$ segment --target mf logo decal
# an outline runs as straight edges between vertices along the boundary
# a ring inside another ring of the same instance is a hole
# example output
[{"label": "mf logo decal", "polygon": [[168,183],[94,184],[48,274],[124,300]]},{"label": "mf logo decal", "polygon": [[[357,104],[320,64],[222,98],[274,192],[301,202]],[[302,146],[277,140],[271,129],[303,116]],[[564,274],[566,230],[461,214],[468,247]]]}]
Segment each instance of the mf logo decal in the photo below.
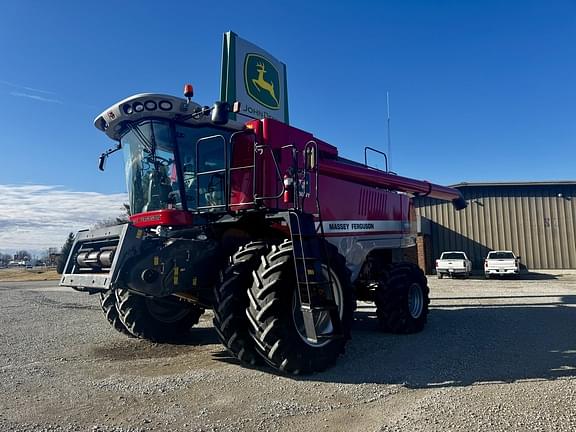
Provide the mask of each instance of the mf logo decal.
[{"label": "mf logo decal", "polygon": [[246,90],[250,97],[260,104],[270,109],[277,110],[280,108],[280,84],[279,73],[272,63],[264,57],[258,54],[247,54],[244,63],[244,77]]}]

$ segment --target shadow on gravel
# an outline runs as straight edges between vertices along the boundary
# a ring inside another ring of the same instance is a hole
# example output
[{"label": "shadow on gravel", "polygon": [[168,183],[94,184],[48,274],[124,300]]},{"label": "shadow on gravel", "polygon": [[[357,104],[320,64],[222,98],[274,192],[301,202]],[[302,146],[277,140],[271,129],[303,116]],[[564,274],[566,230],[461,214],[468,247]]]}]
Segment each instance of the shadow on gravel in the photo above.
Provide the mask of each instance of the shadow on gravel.
[{"label": "shadow on gravel", "polygon": [[543,273],[535,272],[531,272],[523,273],[521,272],[518,278],[518,279],[527,280],[556,280],[558,279],[558,275]]},{"label": "shadow on gravel", "polygon": [[[558,280],[559,276],[554,274],[543,273],[539,272],[522,271],[517,275],[496,275],[492,277],[492,279],[499,280]],[[486,278],[484,274],[475,272],[468,278],[474,280],[485,280]],[[444,276],[445,279],[454,279],[467,280],[461,276],[456,275],[451,278],[450,276]],[[430,275],[429,278],[437,277],[436,276]]]},{"label": "shadow on gravel", "polygon": [[107,345],[99,345],[93,348],[93,353],[97,358],[115,361],[122,361],[140,359],[151,359],[169,357],[174,357],[183,354],[189,354],[191,346],[200,346],[220,343],[213,328],[192,328],[189,334],[175,342],[158,344],[144,340],[124,338],[116,342],[113,342]]},{"label": "shadow on gravel", "polygon": [[249,369],[259,371],[263,371],[272,375],[286,376],[263,364],[253,366],[242,362],[230,354],[224,346],[220,345],[222,350],[212,354],[212,359],[222,363],[234,365],[245,369]]},{"label": "shadow on gravel", "polygon": [[445,306],[441,309],[433,308],[430,313],[428,326],[422,333],[402,336],[377,333],[374,313],[361,309],[357,310],[352,342],[347,345],[347,354],[338,360],[338,364],[327,372],[297,379],[327,382],[401,384],[411,388],[434,388],[498,382],[510,383],[520,380],[551,380],[561,377],[576,377],[576,307],[567,307],[576,304],[576,296],[564,296],[559,303],[554,296],[535,296],[543,298],[535,304],[533,296],[524,304],[519,300],[513,305],[496,304]]}]

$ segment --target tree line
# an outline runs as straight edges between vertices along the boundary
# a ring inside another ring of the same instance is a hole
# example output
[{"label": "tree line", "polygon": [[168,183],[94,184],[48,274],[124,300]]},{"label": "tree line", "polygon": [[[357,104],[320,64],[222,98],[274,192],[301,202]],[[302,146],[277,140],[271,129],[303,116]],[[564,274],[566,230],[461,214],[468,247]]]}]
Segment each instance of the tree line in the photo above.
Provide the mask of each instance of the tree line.
[{"label": "tree line", "polygon": [[0,265],[6,266],[12,261],[26,261],[24,262],[30,261],[32,257],[30,253],[25,250],[21,250],[16,253],[17,254],[12,255],[3,253],[0,253]]},{"label": "tree line", "polygon": [[[75,236],[73,232],[70,232],[65,241],[58,254],[56,248],[52,248],[48,249],[39,257],[38,261],[34,260],[31,253],[26,250],[20,250],[13,254],[0,253],[0,267],[8,266],[11,262],[40,263],[44,265],[56,265],[57,272],[61,274],[63,272],[66,261],[74,242]],[[124,202],[123,207],[123,213],[118,216],[96,222],[91,228],[93,229],[124,224],[129,221],[130,211],[130,206]]]}]

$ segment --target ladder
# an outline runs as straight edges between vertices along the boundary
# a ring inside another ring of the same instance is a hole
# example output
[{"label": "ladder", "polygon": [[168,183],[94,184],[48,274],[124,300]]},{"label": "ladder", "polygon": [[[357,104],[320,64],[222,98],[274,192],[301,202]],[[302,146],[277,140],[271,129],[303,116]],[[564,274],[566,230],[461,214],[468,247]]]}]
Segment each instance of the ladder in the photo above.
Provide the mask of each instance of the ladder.
[{"label": "ladder", "polygon": [[[322,263],[327,261],[321,258],[326,255],[320,239],[316,232],[314,218],[312,214],[302,212],[298,210],[289,210],[288,215],[293,251],[297,283],[307,340],[316,343],[323,340],[343,337],[338,308],[334,300],[332,276],[330,272],[326,275],[322,267]],[[318,333],[317,324],[327,313],[332,325],[331,331],[324,333]]]}]

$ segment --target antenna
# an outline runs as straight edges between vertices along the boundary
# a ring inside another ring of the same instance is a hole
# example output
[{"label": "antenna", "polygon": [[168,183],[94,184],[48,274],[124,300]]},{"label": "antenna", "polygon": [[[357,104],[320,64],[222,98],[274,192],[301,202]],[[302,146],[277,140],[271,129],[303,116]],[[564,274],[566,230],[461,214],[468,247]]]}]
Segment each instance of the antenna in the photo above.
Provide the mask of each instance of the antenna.
[{"label": "antenna", "polygon": [[387,144],[388,164],[388,168],[390,172],[392,170],[391,165],[391,144],[390,123],[390,108],[389,91],[387,91],[386,94],[387,116]]}]

